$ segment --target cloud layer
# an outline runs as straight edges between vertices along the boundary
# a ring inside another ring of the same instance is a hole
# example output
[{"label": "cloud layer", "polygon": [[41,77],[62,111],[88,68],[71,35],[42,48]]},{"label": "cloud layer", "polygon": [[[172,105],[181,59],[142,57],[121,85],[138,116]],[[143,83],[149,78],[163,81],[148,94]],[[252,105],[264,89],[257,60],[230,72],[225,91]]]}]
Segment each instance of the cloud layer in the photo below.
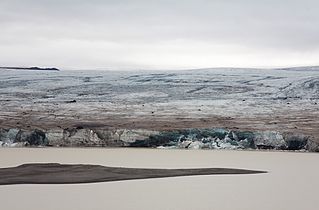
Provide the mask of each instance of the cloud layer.
[{"label": "cloud layer", "polygon": [[183,0],[178,1],[160,0],[87,0],[0,0],[0,65],[22,65],[57,66],[61,68],[80,69],[161,69],[195,68],[224,66],[247,67],[261,67],[311,65],[319,65],[319,15],[318,10],[319,4],[318,0],[259,0]]}]

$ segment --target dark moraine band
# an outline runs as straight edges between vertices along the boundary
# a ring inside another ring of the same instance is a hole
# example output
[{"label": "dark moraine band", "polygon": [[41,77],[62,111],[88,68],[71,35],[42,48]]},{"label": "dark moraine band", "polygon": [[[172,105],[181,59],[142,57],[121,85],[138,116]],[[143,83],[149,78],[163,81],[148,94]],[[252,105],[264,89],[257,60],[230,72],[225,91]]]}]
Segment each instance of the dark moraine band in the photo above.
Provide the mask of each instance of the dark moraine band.
[{"label": "dark moraine band", "polygon": [[247,174],[253,174],[268,173],[265,171],[225,168],[207,168],[185,169],[157,169],[135,168],[109,167],[98,165],[74,164],[43,163],[34,163],[32,164],[24,164],[16,167],[6,168],[0,168],[0,185],[25,184],[66,184],[85,183],[104,182],[139,179],[160,178],[169,177],[184,176],[207,175],[224,175]]}]

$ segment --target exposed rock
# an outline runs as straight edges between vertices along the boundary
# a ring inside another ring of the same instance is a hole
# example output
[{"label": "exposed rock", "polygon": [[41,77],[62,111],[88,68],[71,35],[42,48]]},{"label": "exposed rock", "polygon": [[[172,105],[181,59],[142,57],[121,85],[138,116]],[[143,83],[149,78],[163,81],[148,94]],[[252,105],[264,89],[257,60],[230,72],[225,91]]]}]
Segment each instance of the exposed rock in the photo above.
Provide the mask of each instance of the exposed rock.
[{"label": "exposed rock", "polygon": [[0,69],[13,70],[34,70],[49,71],[61,71],[57,68],[49,68],[33,67],[0,67]]},{"label": "exposed rock", "polygon": [[74,100],[69,100],[71,101],[66,101],[66,103],[76,103],[78,101]]}]

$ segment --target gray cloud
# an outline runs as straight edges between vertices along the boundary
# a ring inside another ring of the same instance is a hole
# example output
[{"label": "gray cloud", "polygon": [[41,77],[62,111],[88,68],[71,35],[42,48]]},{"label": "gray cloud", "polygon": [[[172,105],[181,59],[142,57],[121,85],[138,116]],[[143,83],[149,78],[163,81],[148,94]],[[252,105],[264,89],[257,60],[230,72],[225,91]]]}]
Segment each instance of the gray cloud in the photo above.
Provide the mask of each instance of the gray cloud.
[{"label": "gray cloud", "polygon": [[319,2],[315,0],[259,0],[184,0],[177,1],[159,0],[155,1],[149,0],[93,0],[89,1],[81,0],[0,0],[0,61],[1,65],[46,65],[73,68],[187,68],[225,66],[245,66],[249,67],[260,66],[319,65],[319,14],[317,10]]}]

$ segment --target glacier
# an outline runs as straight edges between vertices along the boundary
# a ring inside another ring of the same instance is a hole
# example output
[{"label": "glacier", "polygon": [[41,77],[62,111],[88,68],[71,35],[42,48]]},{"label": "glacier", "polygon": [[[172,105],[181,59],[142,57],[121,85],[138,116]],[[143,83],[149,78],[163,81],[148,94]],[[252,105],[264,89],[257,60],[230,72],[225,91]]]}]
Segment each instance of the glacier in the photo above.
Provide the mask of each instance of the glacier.
[{"label": "glacier", "polygon": [[297,68],[269,69],[226,68],[199,69],[176,71],[131,71],[127,72],[115,71],[38,71],[0,70],[0,140],[2,146],[59,146],[146,147],[198,149],[261,149],[318,151],[319,133],[319,67],[299,67]]}]

